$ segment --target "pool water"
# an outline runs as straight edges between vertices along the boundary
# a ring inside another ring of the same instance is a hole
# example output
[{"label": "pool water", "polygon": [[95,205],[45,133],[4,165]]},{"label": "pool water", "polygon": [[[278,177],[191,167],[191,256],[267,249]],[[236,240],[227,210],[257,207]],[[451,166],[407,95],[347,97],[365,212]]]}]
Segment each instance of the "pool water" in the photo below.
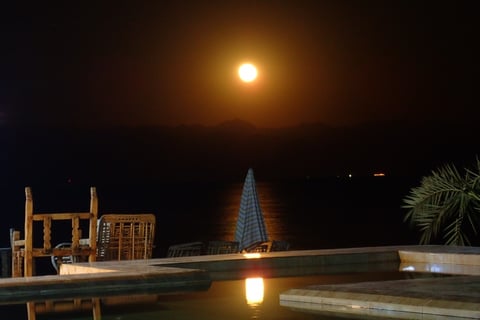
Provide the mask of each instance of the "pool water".
[{"label": "pool water", "polygon": [[[311,285],[348,283],[405,279],[415,277],[428,277],[433,275],[399,272],[392,272],[369,272],[276,278],[260,278],[260,282],[264,286],[249,288],[246,279],[219,281],[213,281],[211,286],[207,291],[151,296],[148,302],[138,303],[109,304],[103,303],[101,309],[102,319],[113,320],[128,320],[171,319],[179,320],[204,319],[219,319],[236,320],[257,319],[294,320],[325,319],[340,319],[336,317],[328,317],[294,311],[279,305],[279,294],[293,288],[299,288]],[[37,314],[37,319],[57,319],[80,320],[93,319],[92,311],[82,311],[80,312],[64,312],[52,314]],[[10,306],[9,312],[15,312],[10,318],[15,319],[27,319],[25,306]],[[252,296],[257,297],[256,301],[247,300]],[[1,311],[9,306],[0,306]],[[134,297],[130,300],[134,302]]]}]

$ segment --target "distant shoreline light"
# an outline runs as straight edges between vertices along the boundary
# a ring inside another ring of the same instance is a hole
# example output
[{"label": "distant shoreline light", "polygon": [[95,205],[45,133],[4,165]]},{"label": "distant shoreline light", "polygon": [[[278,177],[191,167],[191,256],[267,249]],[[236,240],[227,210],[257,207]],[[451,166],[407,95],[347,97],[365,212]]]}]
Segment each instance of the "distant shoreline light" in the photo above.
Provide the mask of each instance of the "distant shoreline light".
[{"label": "distant shoreline light", "polygon": [[385,173],[381,172],[377,172],[379,173],[374,173],[373,176],[376,177],[384,177],[385,175]]}]

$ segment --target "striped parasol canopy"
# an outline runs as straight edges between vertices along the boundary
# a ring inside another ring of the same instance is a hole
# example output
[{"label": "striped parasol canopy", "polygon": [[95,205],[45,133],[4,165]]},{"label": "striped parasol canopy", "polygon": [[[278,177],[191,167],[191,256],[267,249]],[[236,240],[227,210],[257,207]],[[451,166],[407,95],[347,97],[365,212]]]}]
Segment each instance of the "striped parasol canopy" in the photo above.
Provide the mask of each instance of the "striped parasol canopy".
[{"label": "striped parasol canopy", "polygon": [[253,170],[252,168],[249,168],[243,187],[235,234],[235,241],[239,241],[239,249],[240,251],[255,243],[268,241],[268,237],[263,215],[257,193]]}]

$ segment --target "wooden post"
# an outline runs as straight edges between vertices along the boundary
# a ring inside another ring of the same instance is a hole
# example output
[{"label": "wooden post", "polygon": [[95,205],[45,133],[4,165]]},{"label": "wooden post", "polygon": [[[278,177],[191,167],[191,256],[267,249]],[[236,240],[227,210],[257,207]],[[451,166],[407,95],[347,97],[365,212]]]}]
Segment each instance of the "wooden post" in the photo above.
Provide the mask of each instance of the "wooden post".
[{"label": "wooden post", "polygon": [[44,217],[43,220],[43,252],[46,254],[50,253],[52,248],[51,245],[51,231],[52,221],[51,217]]},{"label": "wooden post", "polygon": [[33,248],[33,203],[31,189],[30,187],[26,187],[25,190],[26,201],[25,202],[25,224],[24,229],[25,235],[24,258],[24,276],[33,276],[33,252],[32,254]]},{"label": "wooden post", "polygon": [[72,249],[72,253],[75,254],[79,252],[79,243],[80,235],[79,226],[80,228],[79,221],[80,221],[78,216],[74,216],[73,218],[72,216],[72,243],[71,245]]},{"label": "wooden post", "polygon": [[91,187],[90,190],[91,195],[90,206],[90,211],[91,217],[89,223],[89,239],[91,252],[89,256],[89,262],[93,262],[96,261],[97,241],[97,231],[98,209],[98,200],[96,191],[96,187]]},{"label": "wooden post", "polygon": [[20,231],[12,229],[11,227],[10,232],[10,238],[12,255],[11,256],[11,263],[12,261],[11,267],[12,277],[22,277],[23,275],[24,260],[19,244],[18,246],[18,242],[20,239]]}]

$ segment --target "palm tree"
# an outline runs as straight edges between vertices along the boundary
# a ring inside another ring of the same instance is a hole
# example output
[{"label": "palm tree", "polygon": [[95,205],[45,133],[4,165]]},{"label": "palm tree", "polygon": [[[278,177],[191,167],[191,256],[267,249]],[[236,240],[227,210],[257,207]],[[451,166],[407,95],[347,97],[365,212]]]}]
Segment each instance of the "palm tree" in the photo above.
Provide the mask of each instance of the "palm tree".
[{"label": "palm tree", "polygon": [[444,243],[448,245],[471,245],[469,237],[476,234],[480,215],[480,161],[477,156],[476,166],[472,169],[466,168],[460,171],[451,163],[431,172],[431,176],[423,177],[419,187],[412,188],[408,196],[403,199],[403,208],[408,209],[404,220],[409,222],[415,227],[419,228],[421,233],[420,244],[428,244],[443,237]]}]

